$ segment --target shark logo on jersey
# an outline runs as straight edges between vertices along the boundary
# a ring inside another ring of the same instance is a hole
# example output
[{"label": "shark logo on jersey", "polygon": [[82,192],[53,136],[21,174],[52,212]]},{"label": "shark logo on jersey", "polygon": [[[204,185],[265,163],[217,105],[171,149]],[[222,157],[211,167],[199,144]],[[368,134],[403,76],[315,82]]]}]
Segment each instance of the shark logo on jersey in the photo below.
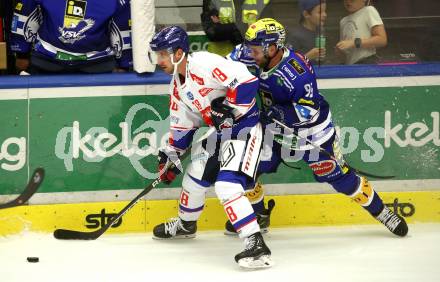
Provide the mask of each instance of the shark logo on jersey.
[{"label": "shark logo on jersey", "polygon": [[32,42],[36,40],[38,30],[43,20],[43,17],[41,13],[40,8],[36,8],[29,16],[27,20],[24,23],[20,21],[19,17],[15,14],[12,20],[12,27],[11,29],[13,33],[19,33],[20,35],[20,30],[19,26],[22,24],[23,26],[21,31],[23,35],[25,40],[28,42]]},{"label": "shark logo on jersey", "polygon": [[72,23],[70,27],[59,27],[59,31],[62,35],[58,37],[61,42],[68,44],[72,44],[77,41],[82,39],[85,37],[84,33],[91,28],[92,28],[95,23],[95,21],[91,19],[84,19],[86,20],[82,20],[76,24]]},{"label": "shark logo on jersey", "polygon": [[[110,37],[111,45],[115,54],[116,59],[117,58],[121,58],[124,47],[124,40],[123,35],[117,24],[112,20],[111,20],[109,25],[110,33]],[[148,55],[149,55],[150,58],[150,52]],[[151,57],[150,60],[151,62]]]}]

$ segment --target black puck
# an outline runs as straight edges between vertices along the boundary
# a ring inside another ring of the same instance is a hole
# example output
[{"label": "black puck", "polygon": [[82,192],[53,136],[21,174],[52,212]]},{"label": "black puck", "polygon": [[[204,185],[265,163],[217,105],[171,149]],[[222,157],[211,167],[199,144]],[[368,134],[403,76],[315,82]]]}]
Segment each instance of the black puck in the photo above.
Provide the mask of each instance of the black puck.
[{"label": "black puck", "polygon": [[35,263],[39,262],[39,258],[37,257],[27,257],[27,261],[31,263]]}]

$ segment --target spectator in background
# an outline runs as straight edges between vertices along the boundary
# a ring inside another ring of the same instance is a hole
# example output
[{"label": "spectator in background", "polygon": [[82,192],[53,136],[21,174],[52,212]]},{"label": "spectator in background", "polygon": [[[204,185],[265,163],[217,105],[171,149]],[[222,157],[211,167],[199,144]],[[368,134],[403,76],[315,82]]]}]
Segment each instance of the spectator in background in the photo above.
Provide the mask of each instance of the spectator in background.
[{"label": "spectator in background", "polygon": [[10,47],[16,56],[16,68],[18,72],[26,71],[32,74],[67,73],[101,73],[128,70],[132,63],[130,29],[129,25],[130,15],[130,0],[85,1],[73,0],[58,1],[44,0],[18,0],[15,4],[14,15],[12,21]]},{"label": "spectator in background", "polygon": [[236,24],[235,6],[232,0],[221,1],[213,0],[203,0],[203,10],[201,17],[202,26],[205,33],[210,41],[208,45],[208,51],[214,53],[224,56],[230,52],[234,46],[242,42],[243,38]]},{"label": "spectator in background", "polygon": [[[242,42],[243,38],[240,30],[244,31],[249,27],[247,26],[258,20],[265,7],[269,4],[270,0],[248,0],[240,1],[226,0],[203,0],[203,11],[201,15],[201,20],[203,29],[210,41],[208,47],[208,51],[224,56],[225,56],[233,50],[234,46]],[[236,8],[241,11],[241,17],[236,16]]]},{"label": "spectator in background", "polygon": [[326,10],[326,0],[299,0],[298,2],[301,15],[300,21],[300,25],[295,27],[292,29],[287,31],[287,44],[291,45],[295,50],[307,56],[311,60],[313,64],[317,63],[321,64],[325,58],[326,52],[324,26],[327,17]]},{"label": "spectator in background", "polygon": [[264,9],[270,2],[270,0],[245,0],[243,1],[242,12],[242,22],[248,25],[248,26],[254,23],[260,18],[262,13]]},{"label": "spectator in background", "polygon": [[370,6],[370,0],[344,0],[344,5],[349,14],[340,21],[340,40],[336,45],[336,52],[345,57],[345,64],[363,63],[368,64],[376,63],[377,59],[376,52],[376,48],[387,46],[387,36],[383,22],[377,10],[372,6]]}]

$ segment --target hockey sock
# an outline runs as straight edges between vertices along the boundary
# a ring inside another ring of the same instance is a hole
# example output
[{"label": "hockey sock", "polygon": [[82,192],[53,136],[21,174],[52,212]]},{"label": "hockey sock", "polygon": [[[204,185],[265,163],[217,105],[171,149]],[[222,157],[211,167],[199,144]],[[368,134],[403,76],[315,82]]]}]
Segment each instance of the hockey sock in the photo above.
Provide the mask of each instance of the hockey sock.
[{"label": "hockey sock", "polygon": [[228,218],[232,224],[234,228],[238,233],[240,238],[244,238],[250,235],[260,231],[253,209],[247,197],[245,197],[243,192],[243,188],[240,184],[236,183],[221,181],[216,181],[215,186],[216,192],[218,197],[222,203],[224,207],[225,212]]},{"label": "hockey sock", "polygon": [[204,208],[206,191],[207,187],[202,186],[197,180],[185,173],[182,183],[183,188],[180,195],[179,206],[179,216],[182,220],[187,221],[196,221],[200,216]]},{"label": "hockey sock", "polygon": [[354,192],[349,196],[356,202],[365,208],[368,212],[374,216],[380,213],[383,208],[383,202],[379,196],[372,187],[371,185],[365,177],[360,177],[359,184]]},{"label": "hockey sock", "polygon": [[249,200],[252,206],[255,213],[261,213],[265,210],[264,201],[264,191],[263,186],[261,183],[257,182],[253,187],[250,187],[250,189],[245,191],[245,195]]}]

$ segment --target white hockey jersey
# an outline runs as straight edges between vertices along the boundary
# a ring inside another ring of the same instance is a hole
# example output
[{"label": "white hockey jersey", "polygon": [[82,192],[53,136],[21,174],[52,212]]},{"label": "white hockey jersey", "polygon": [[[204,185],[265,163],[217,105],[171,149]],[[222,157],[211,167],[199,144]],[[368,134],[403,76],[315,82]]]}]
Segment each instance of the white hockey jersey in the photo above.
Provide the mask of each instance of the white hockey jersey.
[{"label": "white hockey jersey", "polygon": [[258,89],[258,79],[250,73],[244,64],[228,60],[218,55],[207,52],[197,52],[188,55],[186,70],[185,81],[181,85],[177,80],[177,76],[174,76],[170,84],[170,140],[169,144],[177,150],[184,150],[190,145],[194,131],[205,123],[209,126],[213,126],[211,118],[211,103],[214,99],[222,96],[226,98],[224,103],[232,107],[236,122],[246,126],[251,126],[258,122],[258,108],[256,104],[256,96]]}]

